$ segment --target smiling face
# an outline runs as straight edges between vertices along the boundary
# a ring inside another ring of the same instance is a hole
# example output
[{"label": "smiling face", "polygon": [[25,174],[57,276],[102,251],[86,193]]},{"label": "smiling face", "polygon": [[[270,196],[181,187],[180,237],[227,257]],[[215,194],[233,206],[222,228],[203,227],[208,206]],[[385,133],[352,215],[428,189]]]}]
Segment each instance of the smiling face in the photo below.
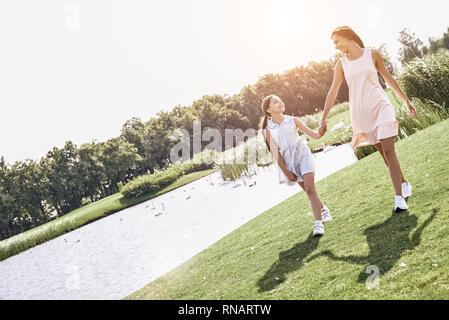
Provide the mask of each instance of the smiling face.
[{"label": "smiling face", "polygon": [[271,114],[279,114],[284,112],[285,110],[285,105],[283,101],[278,97],[276,95],[272,95],[272,97],[270,103],[270,107],[266,110]]},{"label": "smiling face", "polygon": [[342,51],[343,53],[347,53],[349,50],[349,46],[348,44],[350,40],[349,40],[346,38],[339,35],[333,35],[332,38],[333,44],[334,42],[335,49]]}]

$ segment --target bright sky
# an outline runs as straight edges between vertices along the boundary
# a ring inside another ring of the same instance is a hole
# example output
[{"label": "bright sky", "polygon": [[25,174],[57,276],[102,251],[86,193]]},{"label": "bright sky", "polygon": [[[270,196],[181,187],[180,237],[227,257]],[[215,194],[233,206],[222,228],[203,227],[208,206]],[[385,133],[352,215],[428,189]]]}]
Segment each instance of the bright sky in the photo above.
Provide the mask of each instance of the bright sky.
[{"label": "bright sky", "polygon": [[329,36],[336,25],[350,25],[360,35],[366,46],[378,46],[385,42],[391,56],[397,57],[399,31],[407,27],[426,43],[429,37],[441,37],[449,25],[447,21],[449,2],[440,0],[382,0],[374,1],[344,0],[337,1],[323,0],[156,0],[147,1],[126,0],[17,0],[0,2],[0,36],[2,48],[0,58],[0,153],[8,163],[27,158],[38,160],[54,146],[62,147],[68,139],[79,145],[93,140],[102,141],[118,136],[125,121],[135,116],[147,121],[161,110],[170,110],[177,105],[187,105],[207,94],[236,94],[245,85],[254,83],[266,73],[278,73],[312,61],[327,60],[335,51]]}]

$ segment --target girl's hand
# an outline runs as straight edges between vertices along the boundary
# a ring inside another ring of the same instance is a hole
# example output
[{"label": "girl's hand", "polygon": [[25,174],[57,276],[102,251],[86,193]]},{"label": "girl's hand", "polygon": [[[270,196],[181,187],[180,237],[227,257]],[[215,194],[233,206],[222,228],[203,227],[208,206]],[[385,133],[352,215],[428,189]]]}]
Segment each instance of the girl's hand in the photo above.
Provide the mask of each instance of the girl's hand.
[{"label": "girl's hand", "polygon": [[412,118],[414,118],[416,114],[416,111],[414,107],[412,106],[410,102],[407,102],[407,107],[409,111],[409,116]]},{"label": "girl's hand", "polygon": [[321,128],[320,126],[319,132],[314,131],[312,137],[314,139],[320,139],[322,136],[321,132]]},{"label": "girl's hand", "polygon": [[320,138],[326,133],[327,129],[327,124],[325,119],[323,123],[323,121],[321,121],[320,128],[318,130],[319,135],[320,133]]},{"label": "girl's hand", "polygon": [[289,171],[287,171],[286,174],[287,178],[292,182],[295,182],[297,179],[298,178],[297,175]]}]

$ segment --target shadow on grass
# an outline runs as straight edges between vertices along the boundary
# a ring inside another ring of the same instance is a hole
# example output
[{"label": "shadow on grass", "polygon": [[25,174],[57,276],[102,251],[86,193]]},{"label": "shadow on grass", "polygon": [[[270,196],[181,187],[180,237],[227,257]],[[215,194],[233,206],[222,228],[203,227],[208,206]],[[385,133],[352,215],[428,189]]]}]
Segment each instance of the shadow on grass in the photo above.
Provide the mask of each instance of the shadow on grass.
[{"label": "shadow on grass", "polygon": [[[367,228],[364,232],[366,236],[370,251],[367,256],[336,256],[333,252],[326,250],[309,258],[307,263],[321,256],[325,256],[334,261],[342,261],[355,264],[364,265],[375,265],[379,270],[381,276],[389,272],[400,258],[404,251],[408,250],[412,250],[420,244],[422,232],[434,218],[439,209],[435,208],[432,215],[411,235],[411,232],[417,225],[418,218],[414,215],[410,215],[408,211],[394,214],[384,222]],[[369,275],[365,267],[359,275],[358,282],[365,282]]]},{"label": "shadow on grass", "polygon": [[272,290],[285,281],[286,277],[285,275],[299,269],[304,265],[303,260],[314,251],[317,249],[321,237],[313,237],[312,232],[305,241],[297,244],[290,249],[279,254],[279,261],[273,264],[263,277],[258,281],[257,286],[259,287],[258,291],[263,292]]}]

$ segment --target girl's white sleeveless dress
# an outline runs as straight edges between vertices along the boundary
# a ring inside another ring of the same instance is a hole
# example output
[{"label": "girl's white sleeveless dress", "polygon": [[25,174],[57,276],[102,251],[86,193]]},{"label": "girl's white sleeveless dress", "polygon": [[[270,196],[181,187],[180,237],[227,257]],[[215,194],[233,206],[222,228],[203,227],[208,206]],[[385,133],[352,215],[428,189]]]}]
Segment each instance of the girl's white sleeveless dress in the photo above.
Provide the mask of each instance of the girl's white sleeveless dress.
[{"label": "girl's white sleeveless dress", "polygon": [[279,167],[279,183],[291,186],[298,184],[298,182],[303,182],[303,176],[308,173],[315,173],[316,171],[314,157],[309,148],[298,134],[298,130],[294,121],[293,117],[284,114],[284,118],[280,125],[276,124],[270,119],[267,124],[267,128],[278,146],[280,154],[282,157],[286,166],[287,170],[296,174],[298,178],[297,181],[291,182]]},{"label": "girl's white sleeveless dress", "polygon": [[353,60],[348,60],[346,56],[341,58],[345,78],[349,88],[349,97],[351,120],[353,132],[352,142],[351,143],[353,148],[365,145],[373,145],[379,143],[380,140],[392,137],[398,135],[398,123],[396,120],[394,109],[389,100],[385,92],[379,82],[378,73],[373,60],[370,48],[363,48],[364,52],[360,58]]}]

